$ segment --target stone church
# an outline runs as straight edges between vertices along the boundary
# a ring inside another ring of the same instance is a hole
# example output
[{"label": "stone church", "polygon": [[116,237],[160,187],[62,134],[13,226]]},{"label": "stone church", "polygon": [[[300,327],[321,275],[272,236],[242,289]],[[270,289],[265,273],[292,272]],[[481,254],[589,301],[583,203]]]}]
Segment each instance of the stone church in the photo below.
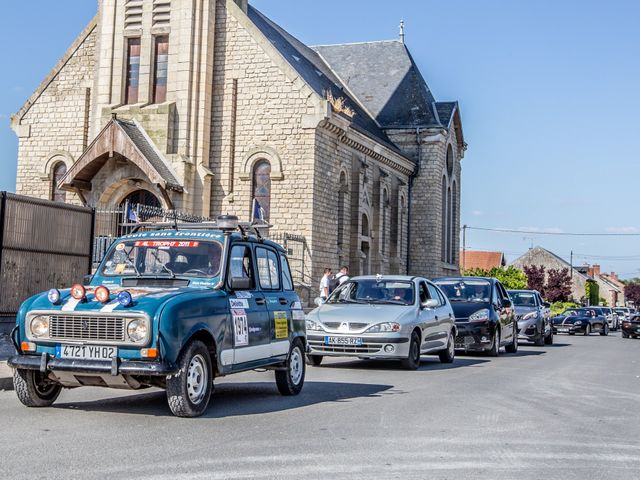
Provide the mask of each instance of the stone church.
[{"label": "stone church", "polygon": [[19,140],[17,193],[92,206],[101,209],[116,208],[128,200],[210,217],[229,212],[247,220],[257,199],[274,231],[305,236],[311,260],[306,282],[315,286],[325,266],[350,265],[352,274],[407,272],[432,277],[458,272],[461,161],[466,147],[457,102],[436,102],[403,40],[308,47],[243,0],[100,0],[97,14],[11,121]]}]

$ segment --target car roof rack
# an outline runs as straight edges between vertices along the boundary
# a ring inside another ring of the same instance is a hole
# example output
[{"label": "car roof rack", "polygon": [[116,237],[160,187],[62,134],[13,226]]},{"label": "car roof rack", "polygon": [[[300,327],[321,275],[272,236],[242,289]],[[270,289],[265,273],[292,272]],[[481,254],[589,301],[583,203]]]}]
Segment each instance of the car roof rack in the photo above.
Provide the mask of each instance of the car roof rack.
[{"label": "car roof rack", "polygon": [[127,223],[119,224],[123,227],[133,228],[130,233],[135,233],[141,230],[155,231],[171,229],[178,230],[182,229],[195,230],[218,229],[223,230],[238,230],[245,239],[250,235],[253,235],[262,241],[264,238],[262,230],[268,230],[274,226],[267,223],[243,222],[238,222],[237,227],[233,229],[221,228],[216,221],[206,221],[204,222],[145,222]]}]

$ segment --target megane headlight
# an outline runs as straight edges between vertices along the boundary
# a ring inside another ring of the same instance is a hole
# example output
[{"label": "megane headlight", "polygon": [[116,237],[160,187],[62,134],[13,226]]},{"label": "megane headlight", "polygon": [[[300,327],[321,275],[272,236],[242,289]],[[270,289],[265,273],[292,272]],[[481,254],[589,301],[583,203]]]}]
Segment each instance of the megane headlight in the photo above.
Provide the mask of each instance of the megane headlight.
[{"label": "megane headlight", "polygon": [[471,315],[470,314],[469,321],[472,322],[480,322],[489,320],[490,312],[488,309],[482,309],[475,312]]},{"label": "megane headlight", "polygon": [[393,332],[398,332],[401,328],[400,324],[396,323],[386,322],[384,323],[376,324],[366,330],[365,333]]},{"label": "megane headlight", "polygon": [[522,321],[529,321],[527,320],[537,319],[538,315],[538,312],[534,311],[533,312],[527,313],[522,319]]},{"label": "megane headlight", "polygon": [[34,337],[40,337],[48,335],[49,329],[49,317],[47,316],[38,315],[31,319],[30,325],[30,329]]},{"label": "megane headlight", "polygon": [[322,329],[321,325],[317,322],[312,320],[307,319],[306,322],[306,330],[318,331],[322,330]]},{"label": "megane headlight", "polygon": [[135,342],[139,342],[145,338],[148,333],[148,327],[147,322],[143,319],[137,319],[130,322],[127,327],[127,333],[130,339]]}]

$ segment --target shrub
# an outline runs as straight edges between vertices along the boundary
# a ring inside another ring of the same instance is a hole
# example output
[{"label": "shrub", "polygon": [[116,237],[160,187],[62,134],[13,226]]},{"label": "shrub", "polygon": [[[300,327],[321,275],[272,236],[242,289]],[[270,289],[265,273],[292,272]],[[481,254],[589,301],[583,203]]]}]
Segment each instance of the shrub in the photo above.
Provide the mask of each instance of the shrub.
[{"label": "shrub", "polygon": [[504,286],[507,290],[515,290],[527,288],[527,277],[522,271],[510,265],[507,269],[499,268],[494,268],[490,270],[476,269],[470,269],[463,272],[463,276],[468,276],[489,277],[498,279]]}]

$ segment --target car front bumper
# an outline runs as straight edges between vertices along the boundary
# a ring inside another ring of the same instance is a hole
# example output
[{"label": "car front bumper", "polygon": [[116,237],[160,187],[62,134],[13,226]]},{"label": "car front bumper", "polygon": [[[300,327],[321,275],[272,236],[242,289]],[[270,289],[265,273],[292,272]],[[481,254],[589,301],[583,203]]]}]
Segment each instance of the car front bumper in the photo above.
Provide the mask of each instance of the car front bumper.
[{"label": "car front bumper", "polygon": [[[341,357],[374,358],[395,359],[406,358],[409,353],[409,338],[398,334],[392,337],[389,333],[377,334],[346,334],[322,332],[313,332],[307,331],[307,339],[309,347],[309,355],[315,355]],[[326,337],[337,337],[343,339],[351,338],[362,339],[359,345],[328,344]]]},{"label": "car front bumper", "polygon": [[[555,334],[564,333],[569,334],[574,333],[584,333],[585,331],[586,325],[575,326],[573,325],[554,325],[553,328],[553,333]],[[569,329],[566,331],[560,331],[560,329]]]},{"label": "car front bumper", "polygon": [[625,324],[623,323],[621,327],[622,332],[623,332],[628,335],[639,336],[640,336],[640,324]]},{"label": "car front bumper", "polygon": [[60,371],[86,375],[94,374],[99,375],[109,374],[115,376],[120,375],[143,376],[166,376],[177,372],[177,367],[164,362],[150,361],[134,361],[124,360],[114,357],[111,362],[94,360],[61,359],[53,357],[46,353],[35,355],[16,355],[8,359],[8,365],[13,368],[31,370],[37,370],[43,373]]},{"label": "car front bumper", "polygon": [[474,351],[485,351],[490,350],[493,343],[494,328],[489,324],[457,323],[456,324],[458,331],[455,341],[455,350]]}]

